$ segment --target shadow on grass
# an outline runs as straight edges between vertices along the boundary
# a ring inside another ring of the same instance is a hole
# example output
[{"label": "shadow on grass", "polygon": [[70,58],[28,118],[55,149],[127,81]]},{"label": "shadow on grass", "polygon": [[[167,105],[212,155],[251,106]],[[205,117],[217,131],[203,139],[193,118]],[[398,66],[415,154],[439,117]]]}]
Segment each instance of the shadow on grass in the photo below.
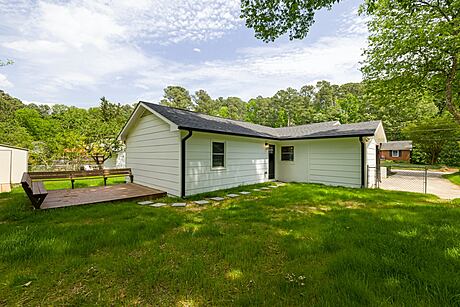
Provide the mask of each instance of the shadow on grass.
[{"label": "shadow on grass", "polygon": [[[459,303],[460,283],[457,277],[460,266],[460,207],[454,202],[449,203],[423,194],[325,187],[320,185],[291,184],[266,192],[260,192],[205,207],[201,210],[145,207],[126,202],[35,212],[23,208],[24,195],[16,190],[7,197],[0,195],[0,247],[0,270],[5,273],[0,289],[3,304],[13,304],[19,302],[57,304],[160,304],[173,305],[184,303],[211,305],[388,305],[455,305]],[[213,196],[249,189],[241,187],[206,195]],[[5,211],[4,207],[10,205],[17,210]]]}]

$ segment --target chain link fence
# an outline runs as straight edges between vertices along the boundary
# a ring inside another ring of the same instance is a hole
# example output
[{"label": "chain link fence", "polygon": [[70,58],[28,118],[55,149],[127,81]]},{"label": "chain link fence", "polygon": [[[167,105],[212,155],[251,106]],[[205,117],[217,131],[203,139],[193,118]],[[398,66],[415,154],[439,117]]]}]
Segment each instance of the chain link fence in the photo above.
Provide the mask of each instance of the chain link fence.
[{"label": "chain link fence", "polygon": [[369,167],[367,172],[368,176],[368,188],[378,188],[390,190],[406,191],[422,193],[427,193],[429,179],[428,166],[416,166],[394,165],[396,166],[379,167],[381,168]]}]

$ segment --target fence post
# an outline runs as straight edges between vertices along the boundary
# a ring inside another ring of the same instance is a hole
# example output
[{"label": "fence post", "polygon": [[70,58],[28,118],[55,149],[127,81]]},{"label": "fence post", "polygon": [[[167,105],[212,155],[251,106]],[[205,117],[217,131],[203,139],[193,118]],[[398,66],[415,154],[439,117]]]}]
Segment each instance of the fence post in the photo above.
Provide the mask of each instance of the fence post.
[{"label": "fence post", "polygon": [[370,167],[369,165],[365,166],[367,167],[367,173],[366,171],[367,176],[366,177],[365,188],[369,188],[370,171]]},{"label": "fence post", "polygon": [[424,192],[426,195],[427,191],[427,174],[428,168],[429,167],[425,166],[424,179]]}]

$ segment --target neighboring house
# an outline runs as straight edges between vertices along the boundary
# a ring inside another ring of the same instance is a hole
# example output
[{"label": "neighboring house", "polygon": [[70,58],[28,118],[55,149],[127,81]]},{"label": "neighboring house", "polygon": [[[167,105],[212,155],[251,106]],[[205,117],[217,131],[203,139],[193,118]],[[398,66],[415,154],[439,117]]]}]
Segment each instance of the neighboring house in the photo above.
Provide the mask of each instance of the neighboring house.
[{"label": "neighboring house", "polygon": [[184,196],[247,184],[266,182],[272,180],[320,183],[331,185],[354,187],[373,186],[373,174],[367,174],[368,167],[376,167],[378,158],[376,145],[387,141],[381,121],[376,121],[342,125],[336,121],[281,128],[273,128],[246,122],[221,118],[146,102],[140,102],[118,136],[126,144],[126,166],[132,169],[135,183],[160,189],[177,196]]},{"label": "neighboring house", "polygon": [[20,183],[23,173],[28,171],[28,151],[29,150],[12,146],[0,144],[0,192],[9,192],[11,189],[11,185]]},{"label": "neighboring house", "polygon": [[409,162],[411,157],[412,145],[412,141],[390,141],[381,145],[380,151],[380,155],[381,159],[387,160],[400,161],[405,161]]}]

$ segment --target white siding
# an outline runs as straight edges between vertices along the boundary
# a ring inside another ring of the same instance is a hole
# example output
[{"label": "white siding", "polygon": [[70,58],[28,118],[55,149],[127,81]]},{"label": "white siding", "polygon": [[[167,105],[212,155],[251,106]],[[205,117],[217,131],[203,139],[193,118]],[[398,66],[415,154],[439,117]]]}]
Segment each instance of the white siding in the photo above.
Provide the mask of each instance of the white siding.
[{"label": "white siding", "polygon": [[180,195],[180,131],[171,131],[169,124],[149,112],[145,112],[143,116],[137,119],[136,123],[128,132],[126,140],[126,167],[131,168],[134,176],[134,182],[143,185],[159,189],[176,196]]},{"label": "white siding", "polygon": [[[290,141],[284,141],[277,143],[276,154],[276,179],[283,181],[291,181],[317,183],[321,183],[331,185],[357,187],[361,187],[361,147],[359,138],[333,138],[329,139],[308,140]],[[280,146],[294,146],[294,161],[281,161]]]},{"label": "white siding", "polygon": [[10,173],[11,175],[11,150],[3,149],[5,148],[0,148],[0,184],[10,184],[11,182]]},{"label": "white siding", "polygon": [[[190,195],[204,192],[233,187],[246,184],[250,184],[264,182],[268,180],[268,152],[265,148],[265,141],[260,139],[237,137],[215,134],[211,134],[194,132],[192,137],[187,140],[186,149],[186,195]],[[225,142],[225,168],[221,169],[212,169],[211,165],[212,141]]]},{"label": "white siding", "polygon": [[5,192],[10,190],[10,184],[20,184],[23,173],[28,171],[28,151],[20,149],[0,146],[0,192]]},{"label": "white siding", "polygon": [[371,188],[375,188],[376,172],[377,161],[376,158],[376,145],[375,138],[371,138],[368,142],[366,146],[366,165],[370,167],[365,169],[366,170],[367,187]]},{"label": "white siding", "polygon": [[0,160],[0,183],[9,183],[16,184],[21,182],[21,179],[24,172],[27,172],[28,168],[28,151],[12,147],[0,146],[0,151],[2,154]]}]

